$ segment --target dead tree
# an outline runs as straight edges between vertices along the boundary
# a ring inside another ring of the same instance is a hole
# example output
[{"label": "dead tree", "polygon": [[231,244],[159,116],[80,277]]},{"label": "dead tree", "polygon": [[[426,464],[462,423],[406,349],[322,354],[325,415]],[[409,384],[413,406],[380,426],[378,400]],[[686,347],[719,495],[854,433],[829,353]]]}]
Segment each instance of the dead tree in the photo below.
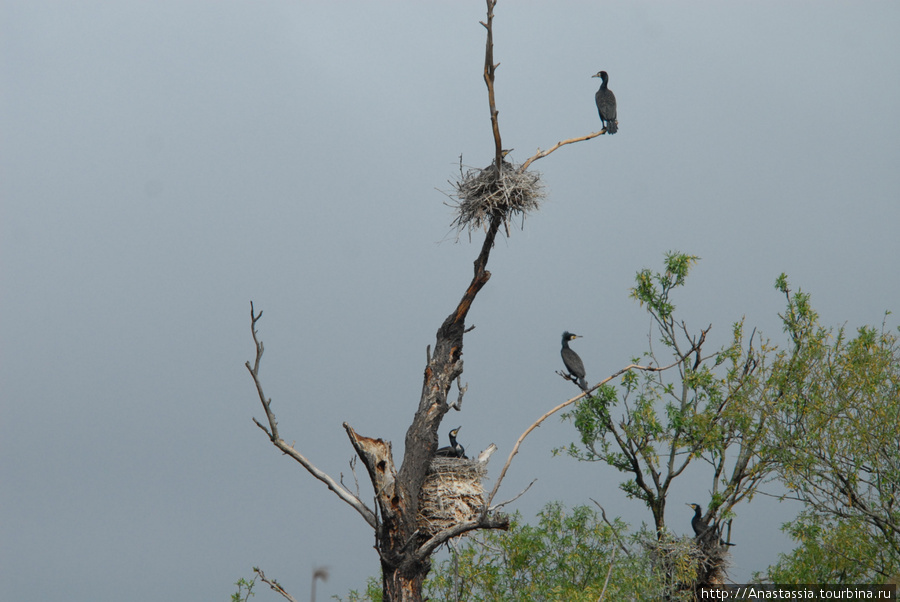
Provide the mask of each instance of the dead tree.
[{"label": "dead tree", "polygon": [[[421,600],[423,582],[430,568],[430,557],[437,548],[452,538],[475,529],[508,529],[509,521],[491,503],[509,464],[527,432],[518,441],[490,495],[480,497],[480,508],[457,520],[432,528],[423,528],[420,509],[423,487],[432,468],[441,420],[451,407],[459,409],[465,389],[460,380],[463,370],[462,356],[467,314],[479,292],[489,280],[488,262],[499,228],[503,226],[508,236],[511,217],[523,217],[538,207],[544,192],[539,175],[526,170],[529,165],[564,145],[596,137],[605,131],[563,141],[547,151],[539,151],[520,166],[504,161],[494,94],[494,72],[492,28],[494,0],[487,0],[487,20],[481,23],[487,32],[484,70],[495,146],[495,160],[489,167],[462,172],[455,191],[457,216],[454,223],[458,230],[485,231],[484,240],[474,264],[474,274],[460,301],[437,330],[433,351],[429,346],[421,394],[417,409],[406,434],[403,458],[399,468],[395,463],[390,442],[362,435],[345,422],[344,427],[352,445],[365,466],[375,492],[375,507],[371,508],[342,484],[317,468],[302,454],[280,437],[269,399],[265,397],[259,375],[263,346],[257,335],[257,323],[263,314],[251,307],[251,327],[256,350],[255,362],[246,364],[257,388],[258,395],[266,414],[267,425],[253,419],[279,450],[294,459],[361,515],[374,531],[383,577],[383,599],[387,602],[415,602]],[[469,467],[479,481],[493,445],[475,463],[483,465]],[[458,398],[451,403],[448,398],[455,382],[459,391]]]}]

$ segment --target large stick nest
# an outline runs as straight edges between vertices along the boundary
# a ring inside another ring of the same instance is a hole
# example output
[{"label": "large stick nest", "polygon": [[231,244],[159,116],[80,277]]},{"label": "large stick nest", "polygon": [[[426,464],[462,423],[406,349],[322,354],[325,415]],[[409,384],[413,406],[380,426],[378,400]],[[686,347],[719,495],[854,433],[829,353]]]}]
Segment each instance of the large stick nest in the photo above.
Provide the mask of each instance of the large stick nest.
[{"label": "large stick nest", "polygon": [[726,579],[730,553],[728,547],[719,543],[718,538],[714,540],[698,541],[693,538],[684,537],[676,539],[667,539],[646,544],[657,566],[676,580],[675,589],[683,592],[698,591],[700,587],[713,588],[723,588]]},{"label": "large stick nest", "polygon": [[419,505],[418,528],[430,536],[461,523],[474,520],[481,511],[484,504],[484,493],[482,481],[486,474],[486,464],[473,459],[434,457],[420,494]]},{"label": "large stick nest", "polygon": [[464,170],[460,162],[460,178],[455,182],[451,182],[455,190],[450,196],[458,201],[452,205],[457,214],[452,223],[458,233],[467,228],[470,234],[475,229],[486,228],[494,216],[502,218],[508,237],[510,222],[515,218],[520,218],[523,226],[525,215],[540,208],[541,201],[545,198],[545,191],[538,172],[520,171],[519,166],[503,160],[499,171],[495,163],[483,169],[471,168]]}]

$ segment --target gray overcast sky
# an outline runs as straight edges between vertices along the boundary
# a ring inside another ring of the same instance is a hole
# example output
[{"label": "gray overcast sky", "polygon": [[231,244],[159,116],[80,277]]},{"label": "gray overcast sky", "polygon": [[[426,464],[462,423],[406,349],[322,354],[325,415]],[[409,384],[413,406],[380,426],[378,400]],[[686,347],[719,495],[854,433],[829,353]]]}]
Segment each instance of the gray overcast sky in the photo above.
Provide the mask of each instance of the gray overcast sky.
[{"label": "gray overcast sky", "polygon": [[[265,311],[259,330],[267,349],[261,372],[284,435],[331,475],[349,474],[350,447],[340,423],[392,441],[397,458],[420,391],[426,346],[467,285],[480,242],[453,242],[445,192],[459,165],[487,165],[493,150],[483,78],[484,2],[69,2],[0,0],[0,411],[0,596],[10,600],[223,600],[256,564],[303,600],[313,568],[326,564],[332,571],[318,598],[358,588],[379,569],[371,532],[358,515],[271,446],[249,418],[263,416],[243,362],[251,358],[249,300]],[[564,148],[537,163],[550,192],[545,208],[493,251],[492,278],[471,311],[464,379],[470,387],[461,413],[448,415],[441,434],[462,423],[461,441],[474,451],[496,442],[504,459],[526,425],[575,391],[556,375],[560,332],[571,329],[594,383],[645,348],[650,321],[627,295],[637,269],[660,266],[664,251],[676,248],[703,258],[677,300],[690,327],[713,325],[712,344],[721,345],[740,316],[781,343],[775,278],[782,272],[810,294],[825,323],[856,328],[899,308],[900,198],[900,3],[887,2],[504,2],[496,8],[497,99],[504,144],[520,163],[539,147],[598,130],[592,74],[605,68],[619,103],[619,133]],[[539,482],[513,506],[530,518],[550,499],[578,505],[592,497],[633,523],[650,516],[617,490],[618,475],[549,453],[574,438],[571,426],[554,420],[528,438],[499,495],[510,498],[535,477]],[[789,548],[772,519],[788,520],[798,508],[758,498],[737,510],[733,578],[743,580]],[[691,510],[677,511],[683,501],[707,502],[708,476],[700,465],[672,494],[669,524],[687,532]]]}]

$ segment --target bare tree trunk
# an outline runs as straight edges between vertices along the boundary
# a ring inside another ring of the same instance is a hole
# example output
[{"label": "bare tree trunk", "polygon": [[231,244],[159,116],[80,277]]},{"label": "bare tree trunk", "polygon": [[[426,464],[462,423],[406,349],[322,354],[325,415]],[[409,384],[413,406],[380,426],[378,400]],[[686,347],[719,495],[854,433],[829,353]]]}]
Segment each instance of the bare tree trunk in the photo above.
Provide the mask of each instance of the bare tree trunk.
[{"label": "bare tree trunk", "polygon": [[411,567],[409,571],[395,569],[388,573],[389,568],[382,565],[383,577],[383,600],[394,602],[422,602],[422,590],[424,579],[430,569],[430,561],[423,567]]},{"label": "bare tree trunk", "polygon": [[[446,399],[453,384],[463,371],[462,352],[467,312],[478,293],[491,276],[486,267],[502,217],[493,218],[480,253],[474,264],[474,276],[459,304],[437,331],[435,346],[425,369],[423,387],[418,408],[406,436],[403,463],[398,471],[395,467],[390,442],[361,436],[345,423],[345,430],[368,472],[375,490],[380,519],[376,528],[376,547],[381,559],[384,601],[420,601],[423,582],[430,568],[430,554],[436,547],[430,535],[418,529],[419,495],[436,448],[441,420],[450,407]],[[488,516],[486,511],[471,528],[507,528],[506,518]]]},{"label": "bare tree trunk", "polygon": [[[358,488],[354,492],[315,466],[310,459],[280,437],[277,422],[271,408],[271,400],[264,395],[259,375],[263,346],[257,336],[256,325],[263,312],[256,313],[251,302],[251,328],[256,349],[255,363],[245,363],[256,385],[259,398],[266,413],[266,424],[253,419],[278,449],[298,462],[346,503],[356,510],[373,529],[383,575],[383,602],[421,602],[423,582],[431,567],[430,554],[450,539],[475,529],[509,529],[508,517],[492,511],[491,502],[507,469],[521,442],[521,437],[482,508],[472,516],[435,533],[419,529],[419,497],[437,448],[438,432],[442,419],[452,406],[447,402],[452,385],[457,382],[460,402],[465,389],[459,379],[463,372],[462,354],[467,314],[476,297],[492,275],[486,268],[500,226],[515,212],[523,213],[532,206],[497,205],[488,203],[483,213],[486,232],[480,252],[474,263],[474,274],[462,298],[437,331],[433,354],[429,349],[419,404],[405,437],[404,455],[399,469],[395,463],[390,442],[360,435],[347,422],[343,425],[356,452],[366,468],[375,493],[375,508],[371,508],[360,498]],[[494,95],[494,74],[497,66],[493,61],[492,20],[496,0],[486,0],[488,18],[482,24],[487,32],[484,72],[488,93],[495,152],[494,166],[498,177],[493,189],[485,193],[488,197],[508,190],[500,181],[503,154]],[[563,141],[547,151],[539,152],[517,171],[523,174],[527,166],[564,145],[592,138],[603,132],[598,132],[589,136]],[[492,445],[478,460],[484,463],[496,447]],[[287,598],[286,593],[273,579],[270,586]]]}]

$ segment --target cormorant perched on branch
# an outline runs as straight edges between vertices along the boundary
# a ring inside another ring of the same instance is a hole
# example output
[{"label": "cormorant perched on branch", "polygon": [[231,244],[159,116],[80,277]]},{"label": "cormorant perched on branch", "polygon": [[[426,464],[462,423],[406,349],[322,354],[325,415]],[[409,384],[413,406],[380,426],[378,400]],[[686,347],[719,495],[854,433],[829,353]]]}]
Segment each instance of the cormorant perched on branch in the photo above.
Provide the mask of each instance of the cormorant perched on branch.
[{"label": "cormorant perched on branch", "polygon": [[435,456],[446,457],[462,458],[466,459],[464,447],[457,441],[456,437],[461,427],[457,427],[456,429],[451,430],[449,434],[450,446],[440,448],[435,452]]},{"label": "cormorant perched on branch", "polygon": [[585,380],[586,375],[584,365],[581,359],[576,352],[569,348],[568,342],[577,338],[581,338],[580,335],[576,335],[567,331],[562,334],[562,344],[561,355],[565,366],[569,374],[583,391],[588,391],[588,386]]},{"label": "cormorant perched on branch", "polygon": [[694,502],[687,505],[694,509],[695,513],[691,521],[691,525],[695,535],[695,539],[700,542],[718,541],[719,546],[734,546],[735,544],[723,541],[717,525],[715,526],[713,533],[710,533],[710,527],[702,518],[702,507]]},{"label": "cormorant perched on branch", "polygon": [[599,77],[602,81],[600,88],[595,95],[595,100],[601,120],[609,135],[617,133],[617,112],[616,99],[614,93],[608,89],[608,74],[604,70],[591,77]]}]

